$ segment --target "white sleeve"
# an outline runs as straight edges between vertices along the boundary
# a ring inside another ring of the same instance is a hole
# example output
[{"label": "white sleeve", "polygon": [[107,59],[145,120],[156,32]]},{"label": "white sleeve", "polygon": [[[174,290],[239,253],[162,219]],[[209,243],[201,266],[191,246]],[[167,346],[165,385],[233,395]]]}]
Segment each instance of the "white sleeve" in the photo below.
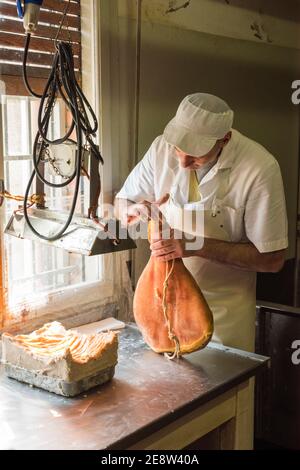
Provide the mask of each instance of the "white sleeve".
[{"label": "white sleeve", "polygon": [[245,208],[245,226],[247,238],[255,245],[259,252],[264,253],[286,249],[288,246],[288,226],[285,197],[283,183],[280,168],[277,162],[273,161],[257,178],[254,183]]},{"label": "white sleeve", "polygon": [[155,200],[154,185],[154,176],[153,161],[154,145],[152,144],[150,148],[142,159],[132,171],[127,178],[121,190],[117,193],[116,198],[125,199],[135,202],[140,202],[143,200],[147,200],[151,202]]}]

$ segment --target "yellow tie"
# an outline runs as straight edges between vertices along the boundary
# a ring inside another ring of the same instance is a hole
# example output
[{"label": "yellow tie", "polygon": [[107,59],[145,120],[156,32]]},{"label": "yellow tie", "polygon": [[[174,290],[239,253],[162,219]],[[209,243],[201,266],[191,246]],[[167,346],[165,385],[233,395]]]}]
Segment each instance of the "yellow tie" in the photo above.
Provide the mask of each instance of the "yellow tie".
[{"label": "yellow tie", "polygon": [[199,189],[199,185],[197,177],[197,174],[195,170],[190,170],[189,192],[189,203],[195,202],[199,202],[201,199],[201,195]]}]

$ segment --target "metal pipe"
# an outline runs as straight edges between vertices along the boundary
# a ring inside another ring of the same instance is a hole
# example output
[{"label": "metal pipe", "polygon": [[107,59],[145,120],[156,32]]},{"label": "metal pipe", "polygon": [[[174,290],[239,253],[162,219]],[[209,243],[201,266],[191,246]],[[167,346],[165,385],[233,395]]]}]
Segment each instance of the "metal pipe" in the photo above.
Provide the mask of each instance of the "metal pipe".
[{"label": "metal pipe", "polygon": [[135,97],[134,114],[135,118],[134,129],[134,155],[133,168],[137,165],[139,158],[138,152],[139,136],[139,126],[140,104],[140,80],[141,58],[141,33],[142,5],[142,0],[137,0],[137,10],[136,33],[136,51],[135,76]]},{"label": "metal pipe", "polygon": [[[140,105],[140,81],[141,59],[141,41],[142,29],[141,25],[142,17],[142,0],[137,0],[137,9],[136,32],[136,53],[135,60],[136,58],[135,67],[135,99],[134,114],[135,118],[134,127],[134,149],[133,156],[134,154],[132,169],[138,164],[139,158],[139,127]],[[136,263],[136,251],[132,249],[130,259],[131,281],[133,289],[134,289],[136,269],[135,263]]]}]

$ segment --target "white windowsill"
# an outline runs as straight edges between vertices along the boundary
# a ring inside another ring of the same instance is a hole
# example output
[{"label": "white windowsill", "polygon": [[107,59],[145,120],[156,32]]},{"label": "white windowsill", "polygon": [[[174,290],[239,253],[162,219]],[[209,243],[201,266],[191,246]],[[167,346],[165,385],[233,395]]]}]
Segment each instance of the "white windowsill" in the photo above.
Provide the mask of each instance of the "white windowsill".
[{"label": "white windowsill", "polygon": [[48,295],[43,306],[30,307],[21,313],[22,321],[18,318],[12,320],[6,323],[0,334],[6,331],[20,332],[25,333],[33,330],[48,322],[55,321],[61,321],[66,327],[77,326],[99,320],[108,316],[115,316],[118,309],[118,306],[114,294],[113,284],[110,282],[97,282],[87,285],[79,286],[74,288],[73,286],[68,289],[59,290]]}]

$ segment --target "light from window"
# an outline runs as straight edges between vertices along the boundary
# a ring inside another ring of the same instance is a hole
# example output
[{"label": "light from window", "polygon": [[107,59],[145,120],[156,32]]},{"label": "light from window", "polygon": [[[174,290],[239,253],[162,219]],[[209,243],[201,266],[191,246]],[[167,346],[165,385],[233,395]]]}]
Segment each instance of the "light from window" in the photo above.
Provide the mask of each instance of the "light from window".
[{"label": "light from window", "polygon": [[[5,250],[7,278],[8,306],[13,315],[19,315],[25,306],[41,302],[52,292],[102,280],[103,269],[101,257],[86,257],[75,254],[71,254],[59,249],[37,242],[22,240],[5,235]],[[2,108],[5,180],[5,187],[11,193],[17,195],[24,195],[28,180],[33,169],[32,156],[32,148],[37,126],[37,116],[39,101],[30,97],[4,96],[2,100]],[[69,208],[72,199],[73,189],[71,184],[70,187],[60,189],[46,188],[47,206],[59,210]],[[66,126],[66,113],[64,104],[59,100],[55,107],[49,131],[50,138],[53,139],[65,134]],[[89,190],[87,178],[82,178],[80,195],[78,199],[76,213],[86,214],[88,201]],[[14,209],[18,209],[18,202],[7,200],[5,208],[6,224]],[[55,181],[56,177],[49,176],[46,171],[45,175],[47,179]],[[35,192],[34,185],[31,193]]]}]

